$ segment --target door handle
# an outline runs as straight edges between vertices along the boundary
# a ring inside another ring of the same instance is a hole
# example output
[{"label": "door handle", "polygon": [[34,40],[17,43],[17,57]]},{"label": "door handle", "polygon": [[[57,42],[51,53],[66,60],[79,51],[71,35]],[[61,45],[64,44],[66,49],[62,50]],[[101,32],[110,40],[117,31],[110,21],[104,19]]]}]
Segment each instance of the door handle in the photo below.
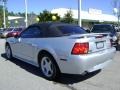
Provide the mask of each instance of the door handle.
[{"label": "door handle", "polygon": [[33,45],[30,43],[25,43],[28,45]]},{"label": "door handle", "polygon": [[34,47],[37,47],[37,45],[35,44],[30,44]]},{"label": "door handle", "polygon": [[34,47],[38,47],[37,46],[36,44],[28,43],[26,44]]},{"label": "door handle", "polygon": [[15,44],[20,42],[17,41],[12,41],[11,39],[10,43]]},{"label": "door handle", "polygon": [[16,42],[11,40],[10,43],[14,43]]}]

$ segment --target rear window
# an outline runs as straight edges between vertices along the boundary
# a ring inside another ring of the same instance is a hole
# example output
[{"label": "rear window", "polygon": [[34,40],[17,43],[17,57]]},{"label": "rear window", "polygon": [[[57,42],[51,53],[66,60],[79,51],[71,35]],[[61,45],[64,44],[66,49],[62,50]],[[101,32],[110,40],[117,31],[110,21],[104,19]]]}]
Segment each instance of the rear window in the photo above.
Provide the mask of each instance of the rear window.
[{"label": "rear window", "polygon": [[12,31],[13,29],[14,28],[10,28],[5,31]]},{"label": "rear window", "polygon": [[60,32],[64,35],[65,34],[85,34],[86,32],[84,29],[78,26],[59,26],[57,27]]},{"label": "rear window", "polygon": [[14,31],[22,31],[24,29],[20,28],[15,28]]},{"label": "rear window", "polygon": [[106,25],[95,25],[92,30],[92,32],[97,33],[105,33],[114,32],[115,31],[114,26]]},{"label": "rear window", "polygon": [[70,36],[69,35],[79,34],[83,34],[87,33],[84,29],[78,26],[72,25],[58,25],[50,27],[49,36],[68,36],[66,35]]}]

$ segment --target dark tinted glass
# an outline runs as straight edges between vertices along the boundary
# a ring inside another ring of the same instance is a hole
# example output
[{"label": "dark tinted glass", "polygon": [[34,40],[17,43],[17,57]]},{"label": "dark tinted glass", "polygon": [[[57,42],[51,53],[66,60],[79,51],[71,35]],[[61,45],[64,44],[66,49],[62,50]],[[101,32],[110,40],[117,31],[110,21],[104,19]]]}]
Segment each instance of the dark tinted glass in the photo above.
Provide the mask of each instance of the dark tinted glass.
[{"label": "dark tinted glass", "polygon": [[14,28],[10,28],[5,31],[12,31],[13,29]]},{"label": "dark tinted glass", "polygon": [[22,28],[15,28],[14,31],[22,31],[24,29]]},{"label": "dark tinted glass", "polygon": [[58,28],[61,32],[63,34],[82,34],[86,33],[84,29],[83,29],[78,26],[58,26]]},{"label": "dark tinted glass", "polygon": [[72,25],[57,25],[59,26],[55,26],[50,29],[52,29],[50,33],[54,36],[56,35],[57,36],[61,36],[70,35],[79,34],[83,34],[87,33],[84,29],[78,26]]},{"label": "dark tinted glass", "polygon": [[105,33],[114,32],[115,31],[114,26],[106,25],[98,25],[94,26],[94,27],[92,31],[92,32],[99,33],[103,33],[101,32]]},{"label": "dark tinted glass", "polygon": [[37,38],[41,37],[41,30],[36,27],[33,27],[29,28],[26,30],[22,32],[20,36],[23,38]]}]

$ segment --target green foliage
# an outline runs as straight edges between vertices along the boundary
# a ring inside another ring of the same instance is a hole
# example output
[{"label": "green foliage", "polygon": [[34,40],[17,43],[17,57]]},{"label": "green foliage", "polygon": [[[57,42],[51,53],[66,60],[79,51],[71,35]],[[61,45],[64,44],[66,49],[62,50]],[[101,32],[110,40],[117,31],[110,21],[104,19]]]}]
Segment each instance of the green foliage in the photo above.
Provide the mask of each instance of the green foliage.
[{"label": "green foliage", "polygon": [[119,27],[120,25],[120,21],[119,23],[120,19],[120,0],[113,0],[112,2],[113,10],[113,14],[117,16],[118,20],[117,24],[118,24]]},{"label": "green foliage", "polygon": [[71,10],[69,10],[64,16],[62,20],[60,21],[67,23],[73,23],[74,22],[73,15]]},{"label": "green foliage", "polygon": [[[120,16],[120,0],[113,0],[112,3],[113,9],[113,13],[119,16]],[[115,8],[116,10],[114,10]],[[117,12],[115,11],[117,10]]]},{"label": "green foliage", "polygon": [[[43,12],[38,15],[39,21],[40,22],[55,21],[59,21],[60,19],[61,18],[57,15],[59,14],[53,14],[50,12],[46,10],[43,11]],[[56,16],[56,20],[52,20],[52,16]]]},{"label": "green foliage", "polygon": [[3,27],[3,10],[1,5],[0,8],[0,27]]},{"label": "green foliage", "polygon": [[14,12],[12,11],[13,12],[9,12],[8,15],[11,16],[16,16]]},{"label": "green foliage", "polygon": [[9,12],[8,15],[11,16],[18,16],[25,17],[25,13],[20,12],[16,13],[15,14],[12,10],[12,12]]},{"label": "green foliage", "polygon": [[32,12],[28,14],[28,25],[29,25],[33,24],[37,22],[36,20],[37,16],[35,13]]},{"label": "green foliage", "polygon": [[[3,6],[0,5],[0,27],[3,27]],[[6,22],[7,20],[8,12],[7,7],[5,11],[6,13]]]}]

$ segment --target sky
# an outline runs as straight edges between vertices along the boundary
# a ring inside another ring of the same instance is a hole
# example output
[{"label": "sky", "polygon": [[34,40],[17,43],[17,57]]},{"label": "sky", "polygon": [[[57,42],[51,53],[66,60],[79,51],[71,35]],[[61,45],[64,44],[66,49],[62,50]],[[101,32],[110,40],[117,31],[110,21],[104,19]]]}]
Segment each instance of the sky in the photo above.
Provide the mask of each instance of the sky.
[{"label": "sky", "polygon": [[[27,0],[28,2],[28,12],[34,12],[38,14],[44,10],[46,9],[50,11],[51,10],[57,8],[66,8],[77,9],[77,7],[78,3],[77,5],[78,0]],[[113,10],[112,1],[114,0],[82,0],[82,10],[87,11],[88,11],[89,8],[99,9],[102,10],[103,13],[106,14],[113,14]],[[6,5],[8,9],[8,11],[19,12],[24,12],[25,10],[24,0],[8,0],[7,5]]]}]

